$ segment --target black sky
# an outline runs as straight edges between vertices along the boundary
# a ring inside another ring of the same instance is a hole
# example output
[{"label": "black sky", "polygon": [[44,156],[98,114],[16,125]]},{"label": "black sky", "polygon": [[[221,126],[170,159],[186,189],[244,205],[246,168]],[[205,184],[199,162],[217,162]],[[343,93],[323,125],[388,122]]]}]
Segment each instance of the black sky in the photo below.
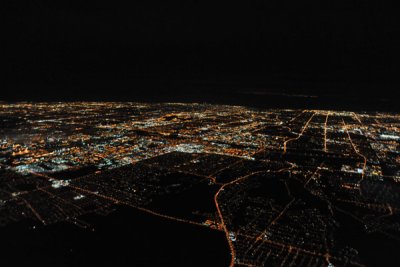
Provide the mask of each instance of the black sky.
[{"label": "black sky", "polygon": [[91,3],[84,1],[25,1],[6,1],[5,63],[5,92],[0,95],[2,100],[152,100],[165,97],[169,98],[196,95],[203,89],[218,99],[231,88],[238,90],[260,90],[329,95],[335,94],[356,96],[362,94],[370,100],[377,97],[391,99],[398,86],[399,64],[395,57],[399,44],[399,31],[395,21],[396,16],[394,8],[388,1],[243,1],[237,2],[203,1],[161,1],[157,0],[131,1],[130,5],[124,5],[109,1],[98,1]]}]

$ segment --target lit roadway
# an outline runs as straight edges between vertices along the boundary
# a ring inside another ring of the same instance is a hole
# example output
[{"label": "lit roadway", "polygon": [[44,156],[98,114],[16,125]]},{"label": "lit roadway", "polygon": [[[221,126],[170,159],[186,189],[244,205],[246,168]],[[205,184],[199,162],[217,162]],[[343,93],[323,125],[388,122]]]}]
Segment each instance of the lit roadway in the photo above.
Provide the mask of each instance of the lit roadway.
[{"label": "lit roadway", "polygon": [[287,143],[293,141],[298,140],[303,134],[307,128],[309,124],[313,118],[313,117],[318,113],[314,112],[313,113],[310,117],[308,121],[306,123],[297,137],[290,139],[286,140],[284,143],[284,150],[283,154],[287,153],[286,152],[287,147]]},{"label": "lit roadway", "polygon": [[[222,213],[219,206],[218,199],[219,194],[228,186],[234,184],[236,184],[244,180],[249,177],[259,173],[271,172],[269,171],[258,171],[238,178],[230,182],[223,184],[217,192],[214,197],[215,206],[216,206],[219,217],[220,217],[221,225],[226,235],[227,240],[231,251],[231,260],[230,267],[234,266],[236,257],[236,253],[231,239],[229,235],[229,231],[224,221]],[[274,172],[282,172],[290,170],[294,168],[296,166],[292,165],[291,167],[282,169],[275,171],[271,171]]]},{"label": "lit roadway", "polygon": [[326,119],[324,125],[324,152],[327,152],[327,128],[328,120],[330,113],[329,111],[326,116]]},{"label": "lit roadway", "polygon": [[367,158],[362,154],[359,151],[353,142],[349,132],[348,131],[348,127],[343,119],[342,118],[343,127],[348,136],[348,138],[350,142],[352,147],[357,155],[358,155],[364,159],[363,167],[361,175],[361,180],[360,178],[359,184],[364,179],[365,173],[367,162]]}]

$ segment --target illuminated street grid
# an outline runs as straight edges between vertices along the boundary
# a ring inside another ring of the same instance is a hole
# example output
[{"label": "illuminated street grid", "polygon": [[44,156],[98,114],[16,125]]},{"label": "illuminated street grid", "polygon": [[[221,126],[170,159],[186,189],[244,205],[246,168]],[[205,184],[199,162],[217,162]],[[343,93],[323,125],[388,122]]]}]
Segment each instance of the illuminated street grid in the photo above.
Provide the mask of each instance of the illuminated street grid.
[{"label": "illuminated street grid", "polygon": [[400,222],[399,218],[400,198],[400,115],[384,113],[361,113],[314,110],[259,110],[242,107],[199,104],[80,103],[0,104],[0,224],[4,226],[25,219],[37,220],[37,226],[67,221],[92,231],[91,226],[81,219],[82,215],[94,212],[107,215],[118,205],[126,205],[168,219],[225,232],[232,256],[231,265],[254,266],[320,266],[333,265],[361,266],[368,265],[346,239],[339,236],[342,217],[353,219],[365,234],[374,233],[400,243]]}]

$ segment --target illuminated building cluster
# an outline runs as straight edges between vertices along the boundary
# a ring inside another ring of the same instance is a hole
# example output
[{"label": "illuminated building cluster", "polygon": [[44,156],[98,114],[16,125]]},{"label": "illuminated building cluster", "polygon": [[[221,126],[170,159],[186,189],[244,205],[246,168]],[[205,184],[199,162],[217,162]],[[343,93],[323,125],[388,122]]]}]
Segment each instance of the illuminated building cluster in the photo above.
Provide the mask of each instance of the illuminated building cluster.
[{"label": "illuminated building cluster", "polygon": [[387,113],[362,113],[316,110],[264,110],[235,106],[196,104],[76,103],[0,104],[0,226],[25,219],[33,219],[44,225],[65,221],[90,229],[81,216],[93,212],[105,214],[112,211],[116,205],[123,205],[142,210],[163,218],[201,226],[225,233],[232,255],[231,265],[256,266],[319,266],[334,265],[360,266],[368,263],[362,249],[353,244],[350,237],[341,235],[344,228],[358,229],[360,238],[369,243],[372,235],[381,235],[380,242],[400,240],[399,210],[400,206],[400,115]]}]

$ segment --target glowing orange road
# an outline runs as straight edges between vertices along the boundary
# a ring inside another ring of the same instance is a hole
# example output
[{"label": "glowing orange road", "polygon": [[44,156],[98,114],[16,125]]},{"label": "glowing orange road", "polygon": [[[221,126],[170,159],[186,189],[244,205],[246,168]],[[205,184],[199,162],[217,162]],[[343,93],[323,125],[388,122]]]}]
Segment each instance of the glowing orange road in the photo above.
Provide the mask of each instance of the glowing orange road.
[{"label": "glowing orange road", "polygon": [[358,122],[362,125],[363,125],[363,124],[358,115],[354,112],[351,113],[355,116],[355,117]]},{"label": "glowing orange road", "polygon": [[49,195],[60,200],[68,205],[69,205],[73,206],[79,210],[82,210],[82,208],[71,202],[64,199],[60,197],[55,194],[54,194],[49,191],[45,190],[45,188],[37,188],[37,190],[41,191],[48,194]]},{"label": "glowing orange road", "polygon": [[[286,244],[271,240],[267,239],[259,239],[259,241],[283,248],[287,249],[289,252],[290,253],[294,251],[314,256],[319,256],[323,257],[325,255],[319,252],[311,251],[294,246]],[[246,237],[250,239],[254,239],[254,237],[252,236],[247,235],[243,234],[238,234],[241,236],[242,236]]]},{"label": "glowing orange road", "polygon": [[284,208],[278,215],[270,224],[270,226],[274,225],[283,215],[288,209],[293,202],[295,201],[295,198],[293,198]]},{"label": "glowing orange road", "polygon": [[221,225],[225,233],[228,244],[230,248],[231,254],[231,258],[230,267],[233,267],[235,263],[236,255],[236,253],[231,239],[229,235],[229,232],[225,224],[217,199],[219,194],[223,189],[226,184],[222,186],[221,187],[215,195],[214,197],[214,201],[216,206],[219,217],[220,217]]},{"label": "glowing orange road", "polygon": [[289,139],[284,142],[284,150],[283,154],[287,153],[286,152],[287,147],[287,143],[293,141],[298,140],[303,134],[307,128],[309,124],[313,118],[316,114],[315,111],[306,123],[299,134],[296,138]]},{"label": "glowing orange road", "polygon": [[[236,252],[232,241],[229,235],[230,234],[227,228],[221,211],[219,206],[218,199],[219,194],[223,191],[225,187],[239,182],[253,175],[260,173],[271,172],[269,171],[258,171],[253,173],[252,173],[238,178],[230,182],[223,184],[217,192],[214,197],[215,207],[216,205],[218,215],[219,215],[221,223],[222,228],[224,231],[230,248],[231,254],[231,258],[230,267],[233,267],[235,263],[236,257]],[[274,173],[280,172],[287,171],[295,167],[293,164],[290,168],[281,169],[273,172]]]},{"label": "glowing orange road", "polygon": [[[262,236],[266,233],[267,233],[268,229],[278,221],[284,214],[292,204],[295,200],[294,196],[291,200],[282,210],[277,216],[274,220],[272,220],[265,230],[260,233],[256,238],[256,240],[263,240]],[[306,183],[305,184],[304,186],[305,188],[308,183],[315,175],[320,169],[320,168],[323,164],[322,162],[321,164],[310,177]],[[292,167],[287,170],[289,170],[295,167],[293,164]],[[291,196],[290,192],[288,190],[288,195]],[[279,170],[278,172],[279,172],[283,170]]]},{"label": "glowing orange road", "polygon": [[116,204],[122,204],[139,210],[150,214],[153,215],[167,219],[176,221],[190,224],[205,227],[209,228],[208,227],[208,226],[196,222],[178,218],[171,216],[158,213],[151,210],[136,206],[133,205],[127,202],[116,199],[96,192],[93,192],[89,190],[80,187],[69,185],[68,186],[68,187],[90,194],[94,195],[99,197],[110,201]]},{"label": "glowing orange road", "polygon": [[[224,220],[222,213],[219,206],[218,199],[219,194],[228,186],[239,182],[257,173],[269,172],[271,171],[259,171],[238,178],[230,182],[223,184],[214,196],[214,200],[218,214],[220,218],[222,229],[225,233],[231,253],[231,260],[230,265],[231,267],[235,265],[236,257],[236,252],[227,227]],[[205,225],[199,223],[178,218],[162,214],[143,208],[135,206],[131,204],[100,193],[94,192],[81,187],[69,184],[67,187],[108,200],[116,204],[123,204],[130,207],[135,208],[144,212],[167,219],[196,225],[206,227]],[[318,252],[308,251],[304,249],[270,240],[261,239],[257,236],[256,240],[261,240],[262,242],[287,249],[289,253],[303,253],[324,258],[328,263],[330,258],[335,259],[328,254],[329,253],[323,254]],[[288,209],[295,199],[293,198],[270,224],[271,225],[275,223]],[[45,222],[29,203],[25,199],[24,201],[26,204],[40,221],[45,225]],[[55,179],[44,174],[38,173],[32,173],[34,175],[48,179]],[[271,172],[281,172],[290,170],[296,167],[293,163],[290,168],[286,168]],[[351,263],[361,266],[360,264],[353,262]],[[241,234],[239,235],[246,236]]]},{"label": "glowing orange road", "polygon": [[[115,204],[122,204],[142,211],[150,214],[153,215],[167,219],[176,221],[190,224],[209,228],[209,227],[203,224],[171,216],[162,214],[157,212],[133,205],[127,202],[120,200],[95,192],[76,186],[69,184],[67,187],[92,195],[108,200]],[[31,174],[44,178],[49,179],[55,179],[51,177],[44,174],[40,173],[31,172]]]},{"label": "glowing orange road", "polygon": [[[316,251],[312,251],[298,247],[270,240],[266,239],[265,240],[261,240],[261,242],[269,244],[274,246],[283,248],[289,251],[287,252],[290,253],[294,253],[292,252],[304,254],[312,256],[324,258],[329,264],[329,259],[332,259],[340,261],[341,259],[330,255],[329,253],[322,254],[322,253]],[[363,265],[357,262],[352,261],[348,261],[352,264],[361,267],[365,267],[365,265]],[[252,239],[254,238],[254,237],[242,234],[239,235],[242,236]],[[289,266],[293,266],[291,265],[286,265]]]},{"label": "glowing orange road", "polygon": [[308,110],[304,110],[299,114],[297,115],[288,122],[293,122],[295,120],[300,116]]},{"label": "glowing orange road", "polygon": [[306,188],[306,187],[311,180],[318,172],[324,164],[325,163],[321,163],[320,166],[318,166],[312,175],[311,174],[309,178],[304,185],[304,188]]},{"label": "glowing orange road", "polygon": [[[303,111],[291,119],[288,123],[295,121],[295,120],[308,110],[303,110]],[[267,147],[263,146],[261,148],[254,153],[252,154],[255,155],[263,151],[264,151],[265,154],[266,148]],[[282,128],[287,128],[291,133],[292,129],[286,125],[282,125]]]},{"label": "glowing orange road", "polygon": [[324,152],[327,152],[327,128],[328,118],[330,114],[330,112],[328,112],[326,118],[324,125]]},{"label": "glowing orange road", "polygon": [[275,218],[275,219],[271,221],[271,222],[264,231],[261,232],[256,238],[256,240],[263,240],[262,236],[266,234],[269,228],[277,222],[283,215],[288,209],[290,206],[295,200],[295,198],[293,198],[282,210]]},{"label": "glowing orange road", "polygon": [[228,165],[224,167],[219,169],[213,173],[208,176],[209,178],[214,180],[215,182],[215,178],[214,176],[220,172],[229,168],[235,165],[244,161],[245,160],[241,159],[239,160],[238,160],[234,162],[233,163]]},{"label": "glowing orange road", "polygon": [[[329,259],[332,259],[340,261],[342,259],[329,255],[331,254],[327,253],[324,254],[316,251],[312,251],[298,247],[275,241],[267,239],[261,239],[260,242],[269,244],[278,247],[282,248],[287,250],[289,254],[294,253],[298,254],[299,253],[308,255],[318,257],[324,258],[327,262],[328,263],[330,262]],[[362,267],[366,267],[365,266],[357,262],[351,261],[350,262],[351,264]],[[240,234],[238,235],[251,239],[255,239],[253,238],[255,237],[244,234]],[[293,266],[291,265],[286,265],[289,266]]]},{"label": "glowing orange road", "polygon": [[45,221],[40,215],[31,205],[28,201],[22,198],[21,198],[26,205],[33,213],[37,218],[37,219],[45,225],[46,225],[46,222]]},{"label": "glowing orange road", "polygon": [[238,182],[249,177],[249,176],[253,175],[257,173],[266,172],[264,171],[260,171],[258,172],[252,173],[238,178],[230,182],[223,184],[217,192],[214,197],[214,200],[218,215],[219,215],[222,228],[224,231],[230,248],[231,254],[231,258],[230,267],[233,267],[235,263],[236,255],[235,249],[231,239],[229,235],[229,232],[227,228],[221,211],[219,205],[218,201],[218,197],[221,191],[223,191],[225,187]]},{"label": "glowing orange road", "polygon": [[347,126],[344,120],[342,118],[343,125],[344,125],[343,127],[345,130],[348,136],[350,142],[356,154],[363,158],[364,160],[362,172],[361,177],[361,181],[360,179],[359,183],[364,179],[366,166],[367,164],[367,158],[362,154],[359,151],[353,142],[351,138],[350,134],[347,129]]}]

